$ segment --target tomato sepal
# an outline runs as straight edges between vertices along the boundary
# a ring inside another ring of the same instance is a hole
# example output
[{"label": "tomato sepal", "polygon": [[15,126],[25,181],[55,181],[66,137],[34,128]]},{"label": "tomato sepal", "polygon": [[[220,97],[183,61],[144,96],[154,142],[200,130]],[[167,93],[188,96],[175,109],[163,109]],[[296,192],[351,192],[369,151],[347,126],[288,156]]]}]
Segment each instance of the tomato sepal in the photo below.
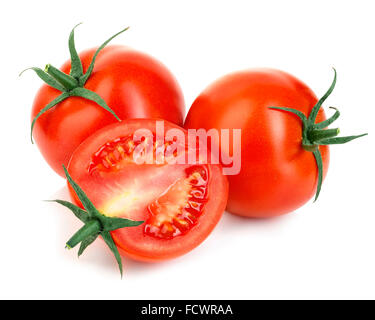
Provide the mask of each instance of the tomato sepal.
[{"label": "tomato sepal", "polygon": [[319,141],[319,144],[322,145],[342,144],[346,143],[358,138],[368,135],[367,133],[364,134],[352,136],[339,137],[335,137],[322,140]]},{"label": "tomato sepal", "polygon": [[319,149],[319,145],[343,144],[353,140],[367,135],[367,133],[357,135],[341,137],[336,137],[340,132],[339,128],[329,129],[325,129],[336,120],[339,118],[340,114],[339,110],[333,107],[329,107],[337,111],[329,118],[319,123],[315,123],[317,115],[322,105],[334,90],[337,79],[337,73],[335,68],[333,68],[334,76],[332,83],[326,93],[320,98],[311,111],[308,117],[303,113],[296,109],[284,107],[268,107],[271,109],[288,112],[298,116],[302,123],[302,139],[301,143],[304,150],[308,151],[313,153],[317,165],[318,175],[317,187],[314,202],[318,199],[321,189],[323,177],[323,165],[322,156]]},{"label": "tomato sepal", "polygon": [[76,217],[84,223],[86,223],[90,220],[91,216],[90,213],[84,210],[72,203],[71,202],[57,199],[53,200],[45,200],[48,202],[55,202],[60,204],[66,207],[72,211]]},{"label": "tomato sepal", "polygon": [[323,162],[321,153],[319,149],[316,150],[312,152],[315,158],[318,170],[318,175],[317,190],[315,195],[314,202],[317,201],[318,198],[321,190],[321,187],[323,179]]},{"label": "tomato sepal", "polygon": [[106,103],[98,94],[92,91],[82,87],[76,87],[69,92],[70,96],[72,96],[81,97],[94,102],[110,113],[119,121],[121,121],[121,120],[116,114]]},{"label": "tomato sepal", "polygon": [[108,232],[102,232],[101,236],[109,248],[112,252],[115,257],[116,260],[120,271],[121,277],[123,276],[123,269],[121,257],[117,247],[110,233]]},{"label": "tomato sepal", "polygon": [[33,130],[36,122],[39,117],[50,109],[57,105],[58,104],[63,101],[70,96],[68,92],[63,92],[62,94],[49,103],[41,110],[39,112],[34,118],[31,125],[30,136],[32,145],[34,143],[33,140]]},{"label": "tomato sepal", "polygon": [[91,100],[110,113],[119,121],[122,121],[116,114],[98,94],[90,90],[83,88],[85,84],[90,77],[94,68],[96,58],[100,51],[114,38],[129,29],[129,27],[125,28],[108,39],[97,49],[85,74],[83,71],[82,63],[76,50],[74,38],[74,30],[79,24],[73,28],[70,34],[68,43],[69,47],[71,62],[71,67],[70,74],[66,74],[48,63],[43,71],[41,68],[34,67],[28,68],[22,71],[19,76],[20,76],[27,70],[33,70],[38,76],[42,80],[48,85],[63,93],[45,106],[33,119],[31,127],[31,141],[33,144],[33,140],[32,136],[35,123],[39,117],[50,109],[66,99],[73,96]]},{"label": "tomato sepal", "polygon": [[92,72],[94,68],[94,66],[97,56],[102,49],[113,39],[116,37],[129,29],[129,27],[127,27],[125,28],[114,35],[105,41],[96,51],[86,72],[84,75],[80,76],[79,80],[79,84],[80,86],[84,86],[84,85],[91,75]]},{"label": "tomato sepal", "polygon": [[77,27],[83,23],[78,23],[72,30],[70,34],[68,43],[71,60],[71,66],[70,75],[76,79],[78,79],[83,76],[83,68],[82,63],[75,46],[74,32]]},{"label": "tomato sepal", "polygon": [[22,71],[19,75],[20,77],[25,71],[32,70],[39,76],[40,80],[41,79],[48,85],[60,91],[65,91],[65,87],[54,78],[50,75],[40,68],[36,67],[31,67]]},{"label": "tomato sepal", "polygon": [[118,264],[122,278],[122,262],[117,248],[111,236],[110,232],[121,228],[138,226],[144,223],[144,221],[135,221],[127,219],[107,217],[99,212],[85,193],[75,181],[71,177],[65,166],[63,167],[66,177],[82,204],[85,210],[67,201],[61,200],[46,200],[49,201],[56,202],[66,207],[72,211],[76,217],[84,223],[84,226],[77,231],[66,243],[66,248],[71,249],[80,244],[78,255],[79,256],[83,253],[85,249],[95,241],[100,234],[114,255]]}]

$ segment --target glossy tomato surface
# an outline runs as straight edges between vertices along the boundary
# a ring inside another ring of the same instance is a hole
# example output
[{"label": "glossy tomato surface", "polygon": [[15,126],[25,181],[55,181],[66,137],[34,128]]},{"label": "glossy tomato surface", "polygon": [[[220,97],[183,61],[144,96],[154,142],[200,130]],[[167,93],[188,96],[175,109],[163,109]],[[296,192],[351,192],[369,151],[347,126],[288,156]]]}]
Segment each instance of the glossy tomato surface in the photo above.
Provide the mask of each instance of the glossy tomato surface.
[{"label": "glossy tomato surface", "polygon": [[[156,120],[133,119],[110,125],[98,131],[82,143],[73,154],[68,169],[69,173],[85,192],[99,211],[108,216],[126,218],[144,222],[141,226],[114,230],[112,236],[121,253],[141,261],[158,261],[176,257],[188,252],[200,244],[210,233],[216,225],[225,209],[228,192],[228,183],[220,165],[171,163],[165,161],[139,164],[137,152],[145,146],[150,146],[156,160],[156,149],[164,148],[165,154],[172,150],[173,143],[166,141],[162,143],[155,138]],[[145,129],[153,133],[153,139],[135,140],[134,133]],[[165,134],[171,129],[178,129],[184,140],[187,131],[171,123],[164,121]],[[74,192],[70,189],[73,200],[81,206]],[[176,155],[173,151],[166,159]]]},{"label": "glossy tomato surface", "polygon": [[[101,51],[97,57],[92,75],[85,84],[85,88],[95,92],[102,97],[107,104],[117,115],[120,119],[137,118],[162,118],[182,126],[184,111],[184,101],[182,93],[176,80],[167,68],[162,64],[148,55],[123,46],[108,46]],[[51,167],[59,174],[63,176],[62,164],[67,164],[73,152],[83,140],[102,127],[117,121],[115,117],[92,101],[79,97],[70,97],[57,105],[41,116],[36,122],[33,135],[36,142],[44,157]],[[39,111],[55,98],[61,94],[61,92],[47,85],[43,85],[37,94],[32,109],[32,120]],[[80,56],[85,73],[97,48],[82,52]],[[70,73],[70,62],[66,62],[61,69],[65,73]]]},{"label": "glossy tomato surface", "polygon": [[[241,170],[239,174],[228,176],[229,184],[229,196],[227,208],[229,212],[248,217],[270,217],[290,212],[298,208],[308,201],[316,192],[318,170],[313,154],[303,149],[301,144],[302,138],[302,123],[298,117],[288,112],[268,109],[272,106],[293,108],[302,111],[307,117],[317,101],[315,94],[302,82],[293,76],[282,71],[270,69],[256,69],[235,73],[225,76],[214,83],[204,90],[194,102],[189,111],[185,123],[185,128],[224,129],[241,129]],[[327,146],[320,146],[323,162],[323,175],[325,176],[329,161],[329,150]],[[325,116],[321,108],[317,117],[317,122],[324,120]]]}]

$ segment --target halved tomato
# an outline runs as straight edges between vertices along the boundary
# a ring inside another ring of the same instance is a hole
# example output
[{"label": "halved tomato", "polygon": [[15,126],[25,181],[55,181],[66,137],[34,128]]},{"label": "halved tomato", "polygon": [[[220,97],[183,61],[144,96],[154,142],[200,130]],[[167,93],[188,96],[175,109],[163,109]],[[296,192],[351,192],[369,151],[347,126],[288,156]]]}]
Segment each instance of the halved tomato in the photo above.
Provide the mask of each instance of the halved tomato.
[{"label": "halved tomato", "polygon": [[[106,216],[145,221],[141,226],[120,229],[110,232],[120,252],[135,259],[145,261],[158,261],[176,257],[188,252],[200,244],[210,233],[218,222],[226,206],[228,191],[227,179],[222,173],[220,165],[210,164],[191,164],[173,163],[167,159],[168,149],[170,152],[169,158],[177,155],[170,149],[175,143],[164,139],[160,145],[160,139],[156,138],[156,120],[140,119],[134,119],[123,121],[103,128],[83,142],[72,155],[68,169],[71,176],[85,192],[99,211]],[[140,164],[134,153],[147,143],[151,148],[154,161],[158,150],[165,153],[164,163],[157,162]],[[187,131],[167,121],[163,121],[165,134],[171,129],[177,129],[187,141]],[[140,129],[152,132],[152,141],[140,140],[135,139],[134,135]],[[70,188],[72,198],[77,204],[81,205],[73,190]],[[185,153],[191,152],[184,143]]]}]

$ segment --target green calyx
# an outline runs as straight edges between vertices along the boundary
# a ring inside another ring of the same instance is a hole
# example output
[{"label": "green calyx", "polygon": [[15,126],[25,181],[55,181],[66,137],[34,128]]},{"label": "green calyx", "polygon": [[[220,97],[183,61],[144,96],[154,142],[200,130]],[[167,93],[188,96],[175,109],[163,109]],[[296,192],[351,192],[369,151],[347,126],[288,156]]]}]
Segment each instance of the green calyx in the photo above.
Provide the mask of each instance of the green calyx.
[{"label": "green calyx", "polygon": [[285,111],[293,114],[300,118],[302,122],[302,146],[305,150],[313,153],[314,155],[318,170],[318,179],[317,188],[314,201],[317,200],[320,193],[323,177],[323,166],[322,157],[318,146],[322,145],[343,144],[366,135],[368,133],[353,136],[337,137],[340,131],[338,128],[332,129],[325,129],[340,117],[340,113],[336,108],[330,107],[330,108],[335,110],[335,113],[329,118],[319,123],[315,123],[317,115],[322,105],[332,92],[336,84],[337,77],[337,73],[334,68],[334,79],[329,89],[316,104],[308,117],[300,111],[292,108],[280,107],[270,107],[270,109]]},{"label": "green calyx", "polygon": [[123,271],[121,257],[110,233],[110,231],[127,227],[133,227],[141,225],[144,221],[136,221],[120,218],[108,217],[99,212],[78,184],[73,180],[64,165],[63,167],[66,177],[82,204],[85,210],[67,201],[61,200],[49,200],[55,202],[56,202],[66,207],[72,211],[76,217],[84,223],[84,226],[80,229],[67,241],[66,246],[67,249],[71,249],[80,244],[78,255],[79,256],[83,253],[86,248],[96,240],[99,235],[101,236],[114,255],[119,267],[121,275],[122,277]]},{"label": "green calyx", "polygon": [[70,97],[74,96],[79,97],[93,101],[110,113],[119,121],[121,120],[99,95],[94,92],[84,88],[85,84],[91,75],[94,67],[97,56],[102,49],[114,38],[129,29],[128,27],[122,30],[108,39],[97,49],[85,74],[83,71],[82,63],[75,48],[74,33],[77,24],[72,30],[69,37],[69,47],[71,63],[71,67],[70,74],[66,74],[58,69],[49,64],[47,64],[44,70],[36,67],[29,68],[22,71],[20,75],[27,70],[32,70],[48,85],[62,92],[60,95],[44,107],[35,117],[32,122],[31,129],[31,142],[33,143],[32,133],[35,123],[40,116],[61,102]]}]

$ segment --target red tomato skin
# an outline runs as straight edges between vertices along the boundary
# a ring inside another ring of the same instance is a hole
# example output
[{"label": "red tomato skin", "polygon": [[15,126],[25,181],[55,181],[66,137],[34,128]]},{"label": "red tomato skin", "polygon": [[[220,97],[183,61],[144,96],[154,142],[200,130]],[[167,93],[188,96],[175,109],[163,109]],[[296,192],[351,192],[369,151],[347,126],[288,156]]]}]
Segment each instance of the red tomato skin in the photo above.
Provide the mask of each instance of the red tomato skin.
[{"label": "red tomato skin", "polygon": [[[176,237],[172,239],[156,239],[151,242],[155,244],[152,250],[148,250],[145,243],[150,246],[150,238],[143,235],[143,224],[137,227],[125,228],[120,229],[110,232],[121,255],[128,257],[134,260],[145,262],[159,262],[176,258],[187,253],[197,247],[209,236],[220,220],[226,207],[229,187],[227,178],[222,173],[222,169],[221,165],[215,164],[208,165],[210,179],[208,191],[208,200],[198,223],[185,235]],[[120,123],[115,123],[99,130],[83,142],[74,152],[71,158],[68,166],[68,170],[73,179],[78,183],[87,194],[96,207],[100,199],[90,197],[91,191],[95,188],[102,188],[94,180],[88,172],[88,163],[91,158],[93,152],[97,151],[98,147],[108,141],[120,136],[125,136],[134,131],[140,128],[145,128],[153,131],[155,120],[147,119],[127,119]],[[82,208],[82,204],[68,182],[67,184],[70,196],[73,202]],[[183,130],[182,128],[172,123],[165,121],[165,130],[175,128]],[[135,220],[148,219],[145,217],[135,218]],[[151,186],[150,181],[146,183]],[[107,181],[111,184],[111,179]]]},{"label": "red tomato skin", "polygon": [[[101,96],[120,119],[137,118],[161,118],[182,126],[185,109],[183,94],[175,78],[165,66],[150,56],[123,46],[108,46],[101,51],[97,57],[93,72],[84,87],[95,92]],[[99,129],[111,123],[118,122],[115,117],[95,103],[79,97],[70,97],[45,113],[36,121],[33,134],[35,141],[48,164],[60,175],[64,177],[62,165],[67,165],[73,152],[83,140]],[[33,103],[31,119],[35,117],[41,109],[62,93],[47,85],[43,85],[38,92]],[[85,73],[89,65],[96,48],[82,52],[80,56]],[[67,74],[70,70],[70,60],[62,66],[61,70]]]},{"label": "red tomato skin", "polygon": [[[283,111],[272,110],[267,107],[273,106],[294,108],[302,111],[307,117],[317,101],[315,94],[302,82],[293,76],[282,71],[270,69],[254,69],[246,71],[238,72],[223,77],[204,90],[194,102],[189,111],[185,123],[185,128],[215,128],[219,129],[230,128],[237,128],[242,129],[241,138],[241,172],[237,175],[229,175],[229,197],[227,207],[227,211],[241,216],[257,218],[263,218],[281,215],[295,210],[307,202],[316,193],[318,170],[313,154],[303,149],[301,144],[302,134],[302,124],[298,117]],[[320,146],[323,162],[323,176],[325,177],[329,163],[329,146]],[[324,110],[320,109],[317,118],[317,122],[325,120]]]}]

